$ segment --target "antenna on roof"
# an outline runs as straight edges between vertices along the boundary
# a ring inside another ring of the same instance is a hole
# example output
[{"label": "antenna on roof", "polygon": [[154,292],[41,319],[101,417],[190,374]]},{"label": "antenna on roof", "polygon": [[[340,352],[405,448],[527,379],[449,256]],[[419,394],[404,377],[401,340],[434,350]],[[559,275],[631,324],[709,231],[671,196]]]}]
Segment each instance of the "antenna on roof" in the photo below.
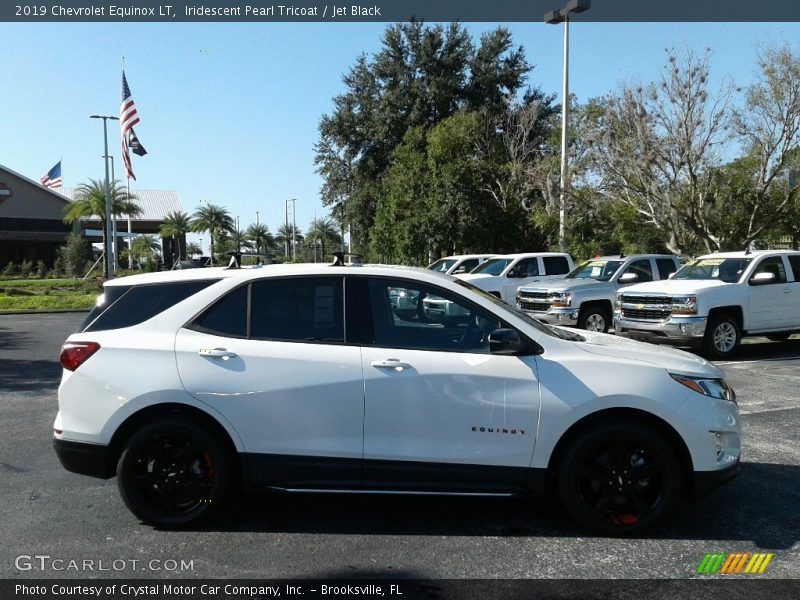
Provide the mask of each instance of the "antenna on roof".
[{"label": "antenna on roof", "polygon": [[744,252],[745,256],[746,256],[752,253],[755,248],[755,243],[752,241],[747,244],[747,245]]},{"label": "antenna on roof", "polygon": [[[272,258],[269,254],[250,253],[246,253],[235,251],[229,251],[228,253],[231,257],[227,269],[241,269],[241,260],[243,256],[250,256],[257,257],[256,266],[259,266],[272,264]],[[264,259],[262,264],[262,258]]]},{"label": "antenna on roof", "polygon": [[625,255],[624,250],[620,250],[619,258],[625,258]]},{"label": "antenna on roof", "polygon": [[340,252],[333,252],[334,260],[331,264],[331,266],[349,266],[360,265],[362,264],[360,255],[356,254]]}]

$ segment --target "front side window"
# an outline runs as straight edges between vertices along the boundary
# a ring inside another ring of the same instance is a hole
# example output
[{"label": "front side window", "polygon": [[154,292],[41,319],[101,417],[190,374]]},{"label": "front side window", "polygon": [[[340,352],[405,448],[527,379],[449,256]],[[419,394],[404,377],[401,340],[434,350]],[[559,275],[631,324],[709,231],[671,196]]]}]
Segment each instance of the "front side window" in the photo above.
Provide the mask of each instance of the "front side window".
[{"label": "front side window", "polygon": [[673,277],[673,279],[680,280],[719,280],[728,283],[737,283],[753,258],[723,258],[709,257],[692,260],[681,268]]},{"label": "front side window", "polygon": [[478,264],[478,259],[468,259],[463,261],[460,265],[459,264],[457,270],[464,273],[468,273],[472,271]]},{"label": "front side window", "polygon": [[633,273],[638,276],[637,283],[653,281],[652,269],[649,259],[640,259],[632,262],[626,270],[626,273]]},{"label": "front side window", "polygon": [[493,259],[490,259],[475,268],[472,272],[473,274],[478,273],[495,276],[499,276],[512,261],[510,258],[497,258]]},{"label": "front side window", "polygon": [[371,279],[367,282],[369,301],[373,320],[374,340],[377,346],[427,350],[484,353],[489,353],[488,337],[490,333],[501,326],[500,319],[447,291],[416,283],[383,279]]},{"label": "front side window", "polygon": [[774,279],[770,283],[786,283],[787,281],[786,273],[781,256],[767,257],[759,263],[753,274],[754,276],[760,273],[770,273],[774,275]]},{"label": "front side window", "polygon": [[538,259],[536,258],[527,258],[521,260],[513,267],[517,272],[517,276],[521,278],[539,276]]},{"label": "front side window", "polygon": [[439,259],[430,265],[427,269],[443,273],[448,271],[456,262],[454,259]]}]

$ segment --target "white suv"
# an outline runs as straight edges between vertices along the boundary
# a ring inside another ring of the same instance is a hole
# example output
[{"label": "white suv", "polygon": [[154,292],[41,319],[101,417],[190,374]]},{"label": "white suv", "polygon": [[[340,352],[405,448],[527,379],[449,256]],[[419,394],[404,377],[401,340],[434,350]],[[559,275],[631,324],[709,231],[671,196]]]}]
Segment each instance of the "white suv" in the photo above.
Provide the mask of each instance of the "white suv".
[{"label": "white suv", "polygon": [[[541,324],[465,282],[429,271],[373,266],[274,265],[248,269],[202,269],[126,277],[106,283],[102,299],[81,328],[66,341],[61,354],[63,373],[54,428],[56,453],[67,470],[103,478],[116,474],[123,501],[142,521],[164,527],[191,525],[217,511],[238,481],[251,488],[493,494],[556,492],[569,513],[583,525],[607,534],[622,535],[642,530],[662,518],[680,495],[698,496],[737,475],[740,455],[740,420],[735,398],[719,370],[704,360],[683,352],[596,333],[578,334]],[[423,312],[400,316],[392,299],[402,293],[417,297],[436,296],[463,307],[464,319],[431,320]]]}]

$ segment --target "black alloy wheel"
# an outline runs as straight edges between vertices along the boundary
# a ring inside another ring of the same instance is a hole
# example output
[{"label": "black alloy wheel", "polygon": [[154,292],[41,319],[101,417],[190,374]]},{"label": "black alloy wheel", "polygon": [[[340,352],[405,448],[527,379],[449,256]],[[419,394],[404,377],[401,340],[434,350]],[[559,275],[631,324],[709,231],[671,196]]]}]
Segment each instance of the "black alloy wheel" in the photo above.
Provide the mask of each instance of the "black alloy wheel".
[{"label": "black alloy wheel", "polygon": [[117,470],[119,491],[128,508],[145,523],[165,528],[172,528],[196,524],[210,517],[224,503],[231,480],[231,460],[218,440],[201,426],[192,422],[169,419],[146,426],[130,438],[120,457]]},{"label": "black alloy wheel", "polygon": [[577,438],[565,454],[558,471],[558,487],[560,500],[570,515],[582,525],[605,535],[622,536],[638,533],[660,521],[671,509],[680,491],[680,468],[674,451],[660,434],[642,426],[607,423],[590,428]]}]

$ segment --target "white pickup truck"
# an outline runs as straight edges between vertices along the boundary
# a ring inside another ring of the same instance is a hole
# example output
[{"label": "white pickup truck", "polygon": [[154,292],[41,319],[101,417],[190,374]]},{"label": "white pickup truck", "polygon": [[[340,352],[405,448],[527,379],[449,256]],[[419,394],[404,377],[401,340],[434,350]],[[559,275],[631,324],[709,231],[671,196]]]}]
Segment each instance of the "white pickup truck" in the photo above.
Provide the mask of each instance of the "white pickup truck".
[{"label": "white pickup truck", "polygon": [[574,268],[573,258],[567,253],[539,252],[502,255],[496,255],[481,264],[467,274],[459,274],[455,276],[497,297],[509,304],[514,305],[518,286],[537,281],[557,279],[562,278]]},{"label": "white pickup truck", "polygon": [[784,340],[800,329],[800,251],[766,250],[750,252],[729,252],[702,256],[689,262],[669,280],[631,286],[617,293],[614,321],[616,332],[625,336],[652,341],[700,347],[709,358],[726,358],[734,354],[743,336],[763,335],[773,340]]},{"label": "white pickup truck", "polygon": [[534,318],[550,324],[572,326],[591,331],[606,332],[611,324],[613,305],[616,293],[620,286],[666,279],[678,270],[678,257],[672,255],[650,254],[639,254],[627,256],[603,256],[586,261],[574,269],[562,280],[520,286],[517,293],[517,307]]}]

